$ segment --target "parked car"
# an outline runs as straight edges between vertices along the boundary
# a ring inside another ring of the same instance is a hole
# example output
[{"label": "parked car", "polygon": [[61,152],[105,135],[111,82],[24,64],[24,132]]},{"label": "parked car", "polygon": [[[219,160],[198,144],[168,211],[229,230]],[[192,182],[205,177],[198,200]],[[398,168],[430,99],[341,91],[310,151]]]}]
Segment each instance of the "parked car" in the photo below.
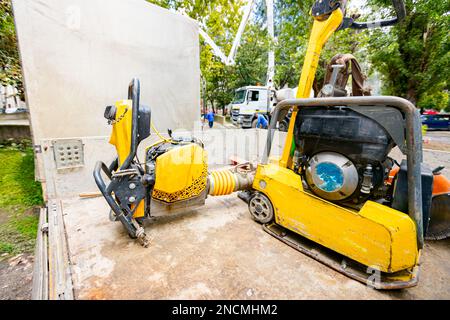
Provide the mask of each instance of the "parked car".
[{"label": "parked car", "polygon": [[430,130],[450,130],[450,114],[436,114],[432,115],[421,115],[422,125],[426,125],[427,129]]}]

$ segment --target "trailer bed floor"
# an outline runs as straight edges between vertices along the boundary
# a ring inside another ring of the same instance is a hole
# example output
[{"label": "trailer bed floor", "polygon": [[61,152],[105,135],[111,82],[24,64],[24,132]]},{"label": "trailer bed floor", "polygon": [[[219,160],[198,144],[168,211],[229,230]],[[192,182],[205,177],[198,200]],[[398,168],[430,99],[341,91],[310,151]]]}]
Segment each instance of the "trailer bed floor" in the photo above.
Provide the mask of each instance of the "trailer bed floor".
[{"label": "trailer bed floor", "polygon": [[260,225],[252,220],[245,204],[234,195],[218,198],[208,198],[205,207],[181,215],[161,217],[150,223],[145,229],[153,240],[149,248],[144,248],[127,236],[120,224],[108,221],[108,208],[103,198],[62,200],[61,204],[68,244],[72,280],[75,299],[417,299],[450,299],[450,265],[450,241],[430,242],[426,244],[419,283],[417,287],[398,291],[377,291],[344,276],[278,241],[263,231]]}]

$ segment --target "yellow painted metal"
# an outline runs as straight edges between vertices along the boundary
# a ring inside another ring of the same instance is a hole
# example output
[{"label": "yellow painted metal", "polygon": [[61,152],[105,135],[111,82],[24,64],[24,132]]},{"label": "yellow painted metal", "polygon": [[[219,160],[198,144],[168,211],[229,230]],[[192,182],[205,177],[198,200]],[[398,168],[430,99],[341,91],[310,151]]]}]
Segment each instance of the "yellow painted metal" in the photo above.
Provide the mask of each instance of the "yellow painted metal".
[{"label": "yellow painted metal", "polygon": [[[369,267],[385,272],[391,273],[411,268],[417,264],[419,255],[416,238],[416,228],[413,221],[408,215],[369,200],[359,212],[333,204],[304,191],[302,187],[301,177],[293,171],[275,164],[259,165],[253,184],[253,188],[265,194],[271,201],[274,207],[276,223],[288,229]],[[259,183],[263,179],[266,183]]]},{"label": "yellow painted metal", "polygon": [[[138,207],[135,212],[133,216],[133,218],[141,218],[145,216],[145,201],[142,200],[138,205]],[[134,209],[134,207],[131,208]]]},{"label": "yellow painted metal", "polygon": [[[341,24],[344,16],[341,9],[337,9],[325,20],[315,20],[313,25],[305,58],[299,83],[297,94],[296,98],[309,98],[318,65],[321,52],[323,47],[332,34],[334,33]],[[290,121],[280,165],[284,167],[291,167],[291,149],[293,141],[293,134],[297,112],[295,109],[291,117],[292,121]]]},{"label": "yellow painted metal", "polygon": [[217,171],[212,171],[210,174],[210,187],[213,190],[210,190],[210,194],[214,196],[228,195],[234,192],[236,185],[234,174],[229,170],[219,170]]},{"label": "yellow painted metal", "polygon": [[115,103],[116,109],[116,118],[115,123],[111,126],[113,127],[112,132],[109,143],[115,146],[119,159],[119,167],[125,160],[130,152],[131,144],[132,122],[132,100],[120,100]]},{"label": "yellow painted metal", "polygon": [[[132,122],[132,100],[120,100],[115,103],[116,109],[116,114],[115,121],[112,126],[113,127],[112,132],[109,143],[115,146],[119,161],[119,167],[125,160],[128,156],[130,152],[131,144]],[[138,205],[133,217],[136,218],[144,217],[145,213],[145,202],[141,201]]]},{"label": "yellow painted metal", "polygon": [[171,203],[192,198],[197,196],[205,190],[207,181],[207,154],[205,150],[197,144],[192,143],[184,146],[176,147],[158,157],[156,161],[156,181],[153,194],[153,198],[165,202]]}]

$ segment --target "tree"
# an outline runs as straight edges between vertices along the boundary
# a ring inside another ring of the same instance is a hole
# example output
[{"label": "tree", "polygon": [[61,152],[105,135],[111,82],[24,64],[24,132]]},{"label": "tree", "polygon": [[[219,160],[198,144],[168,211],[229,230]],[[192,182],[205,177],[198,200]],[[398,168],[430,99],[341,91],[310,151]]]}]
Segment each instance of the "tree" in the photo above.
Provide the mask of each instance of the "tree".
[{"label": "tree", "polygon": [[[450,58],[450,43],[449,39],[450,15],[450,0],[435,1],[421,0],[405,0],[407,15],[405,21],[387,30],[375,30],[371,32],[369,47],[371,61],[375,69],[381,73],[384,86],[383,94],[402,96],[419,107],[441,109],[448,107],[448,93]],[[388,8],[392,3],[387,0],[370,0],[371,7],[379,13],[381,7]],[[384,14],[388,13],[393,14],[389,9]]]},{"label": "tree", "polygon": [[[327,43],[321,55],[314,88],[316,94],[323,84],[325,69],[332,56],[338,53],[353,53],[368,71],[377,71],[381,74],[383,82],[383,93],[405,97],[420,107],[440,109],[449,108],[448,73],[450,61],[450,43],[449,39],[450,13],[450,0],[435,1],[419,0],[406,0],[407,17],[403,23],[393,27],[368,31],[346,30],[336,32]],[[275,34],[277,39],[276,43],[270,43],[267,36],[265,5],[263,0],[258,0],[256,4],[253,16],[243,35],[234,66],[225,66],[213,53],[211,48],[200,38],[200,62],[202,76],[206,83],[203,95],[211,108],[224,107],[232,100],[235,89],[242,86],[266,82],[267,54],[269,46],[274,46],[276,57],[275,86],[281,88],[285,86],[296,87],[299,80],[304,57],[313,20],[309,13],[315,0],[275,0]],[[184,12],[199,23],[224,52],[229,52],[242,16],[241,9],[246,0],[147,0],[163,7]],[[16,86],[23,93],[20,65],[10,0],[0,0],[0,83]],[[392,15],[391,0],[368,0],[371,8],[379,16]]]},{"label": "tree", "polygon": [[20,94],[23,95],[23,85],[20,62],[19,57],[13,16],[11,2],[10,0],[0,0],[0,83],[3,85],[11,85],[17,88]]},{"label": "tree", "polygon": [[[283,1],[276,1],[276,35],[278,39],[278,43],[276,49],[276,69],[275,82],[280,88],[285,86],[294,87],[298,85],[311,30],[313,23],[313,18],[309,13],[315,0],[300,1],[294,0],[285,0]],[[348,29],[336,32],[329,40],[322,51],[313,87],[316,95],[321,88],[323,84],[326,68],[332,57],[339,53],[350,53],[356,56],[357,60],[364,61],[366,58],[366,53],[365,46],[368,40],[368,35],[367,31],[360,31]],[[359,12],[350,12],[347,14],[356,14]]]},{"label": "tree", "polygon": [[[260,83],[265,83],[267,68],[267,53],[270,45],[275,47],[276,61],[275,84],[279,89],[285,86],[296,87],[299,80],[313,19],[309,13],[314,0],[301,1],[295,0],[275,1],[275,23],[277,43],[269,43],[266,27],[266,15],[265,0],[256,1],[253,19],[249,23],[242,38],[236,59],[236,66],[225,67],[213,54],[208,45],[201,38],[201,72],[206,81],[206,89],[205,96],[212,106],[217,105],[221,108],[231,101],[235,89],[242,86]],[[174,0],[149,0],[164,7],[185,12],[191,17],[197,20],[208,32],[215,42],[228,53],[241,18],[239,8],[243,5],[243,1],[222,1],[218,0],[208,1]],[[316,93],[320,90],[324,77],[325,69],[331,58],[338,53],[352,53],[362,60],[366,58],[366,51],[362,50],[367,41],[367,32],[351,30],[337,32],[329,41],[323,51],[314,86]],[[230,15],[235,18],[230,21]]]},{"label": "tree", "polygon": [[263,26],[261,21],[257,21],[249,24],[246,29],[241,41],[241,45],[236,56],[236,64],[234,67],[234,80],[232,84],[234,88],[250,85],[265,85],[266,81],[268,62],[269,40],[267,30]]},{"label": "tree", "polygon": [[[244,0],[147,0],[163,7],[183,12],[200,23],[200,25],[223,51],[227,53],[231,50],[232,43],[240,22],[242,15],[240,9],[244,4]],[[200,63],[202,76],[206,82],[206,91],[203,95],[214,110],[216,106],[223,107],[231,101],[233,96],[234,90],[233,86],[236,79],[236,71],[234,67],[227,67],[213,54],[212,49],[200,38]]]}]

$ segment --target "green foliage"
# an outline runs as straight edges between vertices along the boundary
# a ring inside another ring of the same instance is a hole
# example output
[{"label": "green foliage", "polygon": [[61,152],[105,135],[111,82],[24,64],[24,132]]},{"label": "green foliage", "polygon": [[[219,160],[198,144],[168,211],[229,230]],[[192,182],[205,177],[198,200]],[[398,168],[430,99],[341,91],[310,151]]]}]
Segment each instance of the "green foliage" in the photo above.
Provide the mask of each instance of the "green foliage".
[{"label": "green foliage", "polygon": [[18,144],[12,142],[0,144],[0,163],[4,164],[0,168],[0,254],[5,253],[13,253],[28,252],[33,250],[37,229],[38,221],[38,217],[33,214],[33,208],[43,204],[42,192],[40,184],[34,180],[34,154],[29,141]]},{"label": "green foliage", "polygon": [[[276,68],[275,83],[281,88],[287,85],[295,88],[298,84],[313,22],[313,20],[309,13],[312,6],[315,0],[298,1],[298,0],[276,1],[276,35],[278,39],[278,44],[276,48]],[[323,84],[326,68],[332,57],[339,53],[351,53],[361,62],[365,61],[367,54],[365,48],[368,41],[368,35],[367,31],[359,31],[348,29],[336,32],[329,40],[323,50],[321,55],[314,85],[314,89],[317,94]],[[348,12],[348,16],[359,12]]]},{"label": "green foliage", "polygon": [[[316,93],[323,84],[325,66],[336,53],[352,53],[357,57],[366,73],[376,71],[382,75],[383,93],[405,97],[420,107],[450,110],[448,94],[448,73],[450,61],[450,14],[450,0],[435,1],[423,0],[406,0],[407,17],[403,23],[394,27],[367,31],[346,30],[335,33],[324,48],[321,56],[314,86]],[[275,47],[276,62],[275,85],[280,88],[286,86],[295,87],[298,83],[312,23],[312,19],[309,13],[314,0],[284,0],[275,2],[275,23],[276,43],[269,43],[265,26],[265,8],[264,1],[257,1],[253,19],[247,26],[236,59],[236,65],[227,67],[214,55],[210,47],[200,38],[201,73],[205,83],[202,94],[210,106],[221,108],[231,101],[236,88],[243,86],[265,82],[267,67],[267,52],[270,45]],[[163,7],[183,12],[198,21],[220,48],[227,54],[230,50],[242,16],[241,7],[245,4],[245,0],[147,0]],[[22,78],[10,0],[0,0],[0,83],[14,85],[23,95]],[[391,0],[367,0],[372,11],[372,16],[383,17],[393,14]],[[347,12],[348,16],[359,12]]]},{"label": "green foliage", "polygon": [[450,107],[449,103],[450,103],[449,95],[448,91],[444,90],[436,92],[433,94],[429,94],[427,93],[422,96],[419,103],[420,108],[426,109],[443,110],[447,112],[450,112]]},{"label": "green foliage", "polygon": [[27,215],[29,216],[24,216],[19,219],[16,219],[11,222],[11,224],[17,232],[25,238],[32,239],[36,238],[38,223],[38,217],[34,215]]},{"label": "green foliage", "polygon": [[[206,100],[213,106],[223,107],[231,101],[235,90],[240,87],[248,85],[266,84],[268,51],[270,46],[274,46],[276,59],[275,85],[280,88],[285,86],[296,87],[298,83],[312,23],[312,19],[309,12],[314,0],[301,1],[295,0],[275,1],[275,23],[277,43],[269,43],[266,27],[265,1],[257,1],[253,19],[249,22],[241,40],[241,44],[236,57],[236,65],[227,67],[214,55],[210,47],[201,38],[201,72],[206,84],[203,94]],[[164,7],[186,12],[189,16],[199,21],[211,37],[225,53],[229,52],[241,18],[239,8],[243,5],[243,1],[226,1],[220,0],[206,1],[178,0],[148,0]],[[346,31],[336,34],[327,45],[322,55],[314,89],[318,91],[322,85],[325,67],[333,56],[338,53],[354,53],[359,59],[365,57],[359,48],[367,42],[367,34],[363,32]]]},{"label": "green foliage", "polygon": [[[242,16],[240,9],[244,4],[244,0],[146,0],[150,2],[166,8],[183,12],[198,22],[220,48],[227,54],[230,50]],[[214,109],[216,105],[222,107],[231,101],[235,88],[233,87],[236,80],[236,69],[233,67],[226,67],[213,53],[211,48],[200,38],[200,61],[202,77],[206,83],[206,87],[202,95]]]},{"label": "green foliage", "polygon": [[8,165],[0,165],[0,208],[6,208],[10,206],[18,206],[21,208],[28,208],[32,206],[42,204],[42,193],[40,183],[35,181],[34,176],[34,156],[32,148],[23,144],[12,143],[0,145],[0,163]]},{"label": "green foliage", "polygon": [[20,62],[18,52],[13,15],[12,14],[11,0],[0,0],[0,84],[5,85],[9,84],[17,88],[20,94],[23,95],[23,85]]},{"label": "green foliage", "polygon": [[249,24],[247,27],[246,32],[243,36],[240,48],[236,56],[235,77],[233,83],[233,87],[236,88],[248,85],[265,84],[266,80],[267,72],[268,58],[269,42],[266,30],[255,24]]},{"label": "green foliage", "polygon": [[10,243],[6,242],[4,242],[0,241],[0,254],[1,254],[5,253],[10,254],[14,252],[14,245]]},{"label": "green foliage", "polygon": [[312,22],[309,11],[314,1],[310,0],[305,1],[288,0],[284,1],[279,1],[275,2],[275,20],[277,43],[275,50],[276,61],[275,84],[281,87],[287,86],[296,87],[298,83],[305,53],[306,53],[307,43]]},{"label": "green foliage", "polygon": [[[448,89],[450,61],[450,38],[449,34],[450,20],[450,0],[435,1],[423,0],[405,0],[407,16],[404,22],[387,30],[372,30],[368,48],[370,52],[370,56],[373,67],[383,75],[384,94],[398,95],[408,99],[419,107],[441,109],[448,107]],[[391,6],[389,0],[371,0],[370,4],[373,9],[386,15],[389,11],[384,12],[379,8]]]}]

